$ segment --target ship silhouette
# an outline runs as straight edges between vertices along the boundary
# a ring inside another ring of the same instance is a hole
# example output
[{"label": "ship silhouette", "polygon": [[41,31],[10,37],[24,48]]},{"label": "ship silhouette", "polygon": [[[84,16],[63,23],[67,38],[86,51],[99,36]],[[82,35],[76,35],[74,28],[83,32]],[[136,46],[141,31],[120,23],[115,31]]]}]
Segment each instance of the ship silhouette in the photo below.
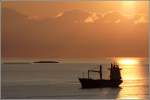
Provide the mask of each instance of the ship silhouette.
[{"label": "ship silhouette", "polygon": [[[88,70],[88,77],[86,78],[79,78],[79,80],[81,84],[81,88],[96,88],[111,87],[119,87],[119,85],[123,82],[121,78],[121,74],[120,72],[121,68],[119,68],[119,65],[115,64],[111,64],[111,68],[109,68],[110,72],[110,79],[107,80],[102,78],[102,65],[99,65],[99,70]],[[94,72],[99,73],[100,79],[94,79],[90,78],[90,72]]]}]

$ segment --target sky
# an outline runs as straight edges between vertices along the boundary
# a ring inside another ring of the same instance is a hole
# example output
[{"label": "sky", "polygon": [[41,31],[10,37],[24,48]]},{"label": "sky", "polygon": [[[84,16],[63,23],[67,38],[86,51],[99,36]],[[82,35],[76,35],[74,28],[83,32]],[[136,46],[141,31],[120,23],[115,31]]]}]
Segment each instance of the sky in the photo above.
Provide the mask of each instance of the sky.
[{"label": "sky", "polygon": [[89,58],[112,57],[148,57],[148,1],[89,1],[67,2],[63,1],[59,2],[55,2],[29,1],[24,1],[20,2],[16,1],[2,2],[2,58],[16,57],[21,58],[77,58]]}]

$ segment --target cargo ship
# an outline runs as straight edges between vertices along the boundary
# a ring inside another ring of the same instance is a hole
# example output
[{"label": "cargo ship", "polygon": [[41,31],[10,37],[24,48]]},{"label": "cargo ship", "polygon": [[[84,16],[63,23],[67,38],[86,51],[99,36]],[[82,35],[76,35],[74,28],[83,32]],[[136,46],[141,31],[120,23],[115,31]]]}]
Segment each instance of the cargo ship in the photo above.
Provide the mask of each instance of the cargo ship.
[{"label": "cargo ship", "polygon": [[[115,64],[111,64],[111,68],[109,68],[110,72],[110,79],[106,80],[108,79],[103,79],[102,76],[102,65],[99,65],[99,70],[88,70],[88,77],[86,78],[79,78],[79,80],[81,84],[81,88],[96,88],[111,87],[119,87],[119,85],[123,82],[121,77],[121,73],[120,72],[121,68],[119,68],[119,65]],[[99,77],[101,78],[98,79],[94,79],[90,78],[90,73],[93,72],[99,73]]]}]

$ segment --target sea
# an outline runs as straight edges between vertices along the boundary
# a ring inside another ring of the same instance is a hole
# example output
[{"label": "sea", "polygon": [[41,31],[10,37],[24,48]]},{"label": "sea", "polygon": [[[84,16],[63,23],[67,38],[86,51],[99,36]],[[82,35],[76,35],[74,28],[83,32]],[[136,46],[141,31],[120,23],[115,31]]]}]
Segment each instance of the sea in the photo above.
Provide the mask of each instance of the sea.
[{"label": "sea", "polygon": [[[78,78],[85,77],[87,77],[87,70],[92,69],[93,69],[97,70],[100,64],[103,66],[102,69],[103,79],[109,79],[109,77],[110,73],[108,69],[110,68],[110,63],[115,63],[113,58],[102,58],[100,59],[93,60],[89,59],[67,59],[63,60],[62,58],[61,60],[55,59],[60,62],[58,63],[31,63],[31,62],[36,60],[27,60],[28,63],[20,63],[19,60],[16,60],[15,59],[15,63],[2,63],[1,66],[1,98],[6,99],[141,99],[139,100],[144,99],[149,99],[149,68],[148,59],[146,58],[131,58],[127,60],[125,59],[127,58],[121,58],[124,63],[120,63],[119,65],[122,70],[121,69],[121,74],[123,82],[118,88],[104,88],[86,89],[82,89],[79,81]],[[91,78],[95,79],[99,78],[99,74],[95,73],[91,73],[90,76]],[[18,62],[17,64],[16,61]]]}]

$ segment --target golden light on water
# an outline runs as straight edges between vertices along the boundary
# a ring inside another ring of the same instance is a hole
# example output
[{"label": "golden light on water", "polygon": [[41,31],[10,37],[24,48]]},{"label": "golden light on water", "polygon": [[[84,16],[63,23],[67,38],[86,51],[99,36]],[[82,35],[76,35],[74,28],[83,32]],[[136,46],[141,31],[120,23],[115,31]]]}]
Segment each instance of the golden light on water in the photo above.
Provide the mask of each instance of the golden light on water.
[{"label": "golden light on water", "polygon": [[[146,94],[148,93],[148,89],[147,87],[145,88],[144,86],[148,85],[148,75],[149,71],[148,73],[149,68],[144,65],[142,64],[144,64],[143,60],[145,59],[143,58],[117,58],[116,61],[118,64],[119,62],[121,69],[122,67],[121,74],[123,82],[120,86],[122,87],[122,88],[118,95],[117,99],[138,99],[140,100],[144,98],[148,98],[147,97],[146,95],[137,95],[140,94]],[[129,94],[131,95],[128,95]]]},{"label": "golden light on water", "polygon": [[125,58],[123,59],[118,59],[117,62],[121,65],[135,65],[139,64],[139,63],[138,59],[130,58]]},{"label": "golden light on water", "polygon": [[141,60],[137,58],[131,58],[127,57],[129,58],[118,58],[115,60],[120,66],[123,70],[121,72],[123,80],[134,80],[142,78],[143,74],[142,69],[140,66],[141,66]]}]

